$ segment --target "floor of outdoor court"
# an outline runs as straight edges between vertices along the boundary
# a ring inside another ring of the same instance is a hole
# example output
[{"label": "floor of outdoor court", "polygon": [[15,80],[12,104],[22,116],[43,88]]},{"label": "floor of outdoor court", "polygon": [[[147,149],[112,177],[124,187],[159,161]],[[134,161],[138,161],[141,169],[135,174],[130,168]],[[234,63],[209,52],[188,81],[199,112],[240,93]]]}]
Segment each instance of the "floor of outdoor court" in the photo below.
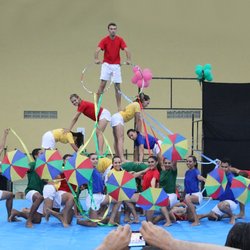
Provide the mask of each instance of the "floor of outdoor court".
[{"label": "floor of outdoor court", "polygon": [[[5,201],[0,201],[0,233],[1,237],[0,244],[0,249],[11,250],[17,248],[20,250],[34,250],[61,249],[82,250],[95,249],[102,241],[109,232],[114,229],[114,227],[102,226],[95,228],[91,228],[80,226],[76,224],[76,220],[74,217],[72,224],[69,228],[63,228],[62,224],[55,218],[51,217],[49,222],[47,222],[43,219],[41,224],[34,225],[32,229],[25,228],[25,220],[18,222],[8,223],[5,206]],[[228,223],[228,218],[217,222],[209,221],[204,218],[199,226],[193,227],[187,222],[178,222],[167,228],[166,228],[175,238],[183,240],[191,241],[206,242],[215,244],[224,245],[228,231],[233,226]],[[211,201],[206,204],[207,200],[204,200],[200,206],[197,206],[198,213],[204,213],[209,211],[218,201]],[[29,207],[29,203],[25,200],[18,200],[14,200],[13,208],[20,209],[24,207]],[[237,221],[250,221],[250,205],[246,205],[246,219]],[[132,230],[137,230],[140,228],[140,224],[132,224],[131,226]],[[141,216],[141,221],[145,219],[145,217]],[[158,225],[163,226],[163,223]],[[141,249],[139,248],[131,248],[134,249]]]}]

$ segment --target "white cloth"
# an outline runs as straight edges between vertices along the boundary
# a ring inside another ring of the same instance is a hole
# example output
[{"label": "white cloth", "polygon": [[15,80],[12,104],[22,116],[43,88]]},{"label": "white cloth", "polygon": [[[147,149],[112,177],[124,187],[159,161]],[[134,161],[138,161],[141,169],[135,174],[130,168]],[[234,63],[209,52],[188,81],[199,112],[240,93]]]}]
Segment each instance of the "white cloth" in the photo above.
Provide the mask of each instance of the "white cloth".
[{"label": "white cloth", "polygon": [[101,70],[101,74],[100,79],[103,80],[108,81],[112,81],[114,83],[120,83],[122,82],[121,73],[121,68],[119,64],[109,64],[105,62],[105,63],[102,64]]},{"label": "white cloth", "polygon": [[120,113],[116,113],[112,115],[111,120],[111,127],[114,127],[120,124],[120,125],[124,126],[124,122],[123,118]]},{"label": "white cloth", "polygon": [[54,149],[56,148],[56,144],[52,131],[47,131],[42,137],[42,143],[41,147],[45,149]]}]

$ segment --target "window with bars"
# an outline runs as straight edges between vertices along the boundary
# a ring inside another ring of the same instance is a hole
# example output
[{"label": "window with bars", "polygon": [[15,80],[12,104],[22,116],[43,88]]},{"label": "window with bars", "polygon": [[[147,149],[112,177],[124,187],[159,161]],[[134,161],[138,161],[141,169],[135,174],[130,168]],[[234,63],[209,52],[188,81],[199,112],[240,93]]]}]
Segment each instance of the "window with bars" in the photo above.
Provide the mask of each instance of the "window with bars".
[{"label": "window with bars", "polygon": [[187,119],[192,118],[192,116],[193,114],[195,119],[200,119],[201,117],[201,112],[200,110],[196,111],[198,110],[171,110],[167,111],[167,118],[170,119]]},{"label": "window with bars", "polygon": [[56,111],[24,111],[24,119],[57,119],[58,115],[58,112]]}]

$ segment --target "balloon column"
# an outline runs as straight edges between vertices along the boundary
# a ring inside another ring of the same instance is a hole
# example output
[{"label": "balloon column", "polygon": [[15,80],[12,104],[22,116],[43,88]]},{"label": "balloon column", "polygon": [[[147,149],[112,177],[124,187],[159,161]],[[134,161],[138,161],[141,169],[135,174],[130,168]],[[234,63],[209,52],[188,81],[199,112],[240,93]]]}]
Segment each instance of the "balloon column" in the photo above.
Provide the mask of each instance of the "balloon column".
[{"label": "balloon column", "polygon": [[132,83],[136,85],[140,88],[145,88],[149,87],[150,83],[150,81],[152,78],[152,74],[151,70],[146,68],[142,70],[139,66],[134,66],[133,69],[134,74],[131,80]]},{"label": "balloon column", "polygon": [[197,78],[201,81],[205,81],[203,80],[211,81],[213,80],[213,76],[211,71],[212,69],[211,65],[209,64],[207,64],[203,66],[201,65],[196,65],[195,70],[195,74],[196,72]]}]

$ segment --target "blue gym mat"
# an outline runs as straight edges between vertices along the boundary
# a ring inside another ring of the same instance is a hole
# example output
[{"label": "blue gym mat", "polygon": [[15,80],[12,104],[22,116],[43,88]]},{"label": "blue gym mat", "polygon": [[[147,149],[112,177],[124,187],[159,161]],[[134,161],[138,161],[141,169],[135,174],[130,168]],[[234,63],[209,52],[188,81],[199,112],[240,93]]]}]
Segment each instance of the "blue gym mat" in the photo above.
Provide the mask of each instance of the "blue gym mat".
[{"label": "blue gym mat", "polygon": [[[76,224],[76,220],[74,217],[72,224],[69,228],[64,228],[60,222],[51,216],[49,223],[43,219],[41,224],[34,224],[34,227],[30,229],[25,227],[25,220],[11,223],[7,222],[7,217],[5,205],[5,201],[0,201],[0,233],[1,237],[0,244],[0,249],[11,250],[17,248],[20,250],[48,250],[52,249],[73,250],[91,250],[96,248],[102,241],[109,232],[116,228],[105,226],[100,226],[96,228],[91,228],[80,226]],[[184,221],[176,223],[165,229],[169,231],[175,238],[183,240],[191,241],[206,242],[215,244],[224,245],[228,231],[233,226],[228,223],[228,218],[218,222],[208,221],[205,217],[199,226],[192,227],[190,223]],[[202,213],[209,212],[218,201],[210,201],[206,204],[206,199],[200,206],[197,206],[198,213]],[[25,207],[30,207],[30,203],[25,200],[14,200],[13,208],[20,210]],[[247,204],[246,211],[246,219],[243,221],[250,221],[250,206]],[[131,226],[132,230],[139,230],[141,224],[132,224]],[[141,221],[145,219],[145,217],[141,216]],[[158,225],[163,226],[163,223]],[[134,249],[141,249],[139,248],[131,248]]]}]

